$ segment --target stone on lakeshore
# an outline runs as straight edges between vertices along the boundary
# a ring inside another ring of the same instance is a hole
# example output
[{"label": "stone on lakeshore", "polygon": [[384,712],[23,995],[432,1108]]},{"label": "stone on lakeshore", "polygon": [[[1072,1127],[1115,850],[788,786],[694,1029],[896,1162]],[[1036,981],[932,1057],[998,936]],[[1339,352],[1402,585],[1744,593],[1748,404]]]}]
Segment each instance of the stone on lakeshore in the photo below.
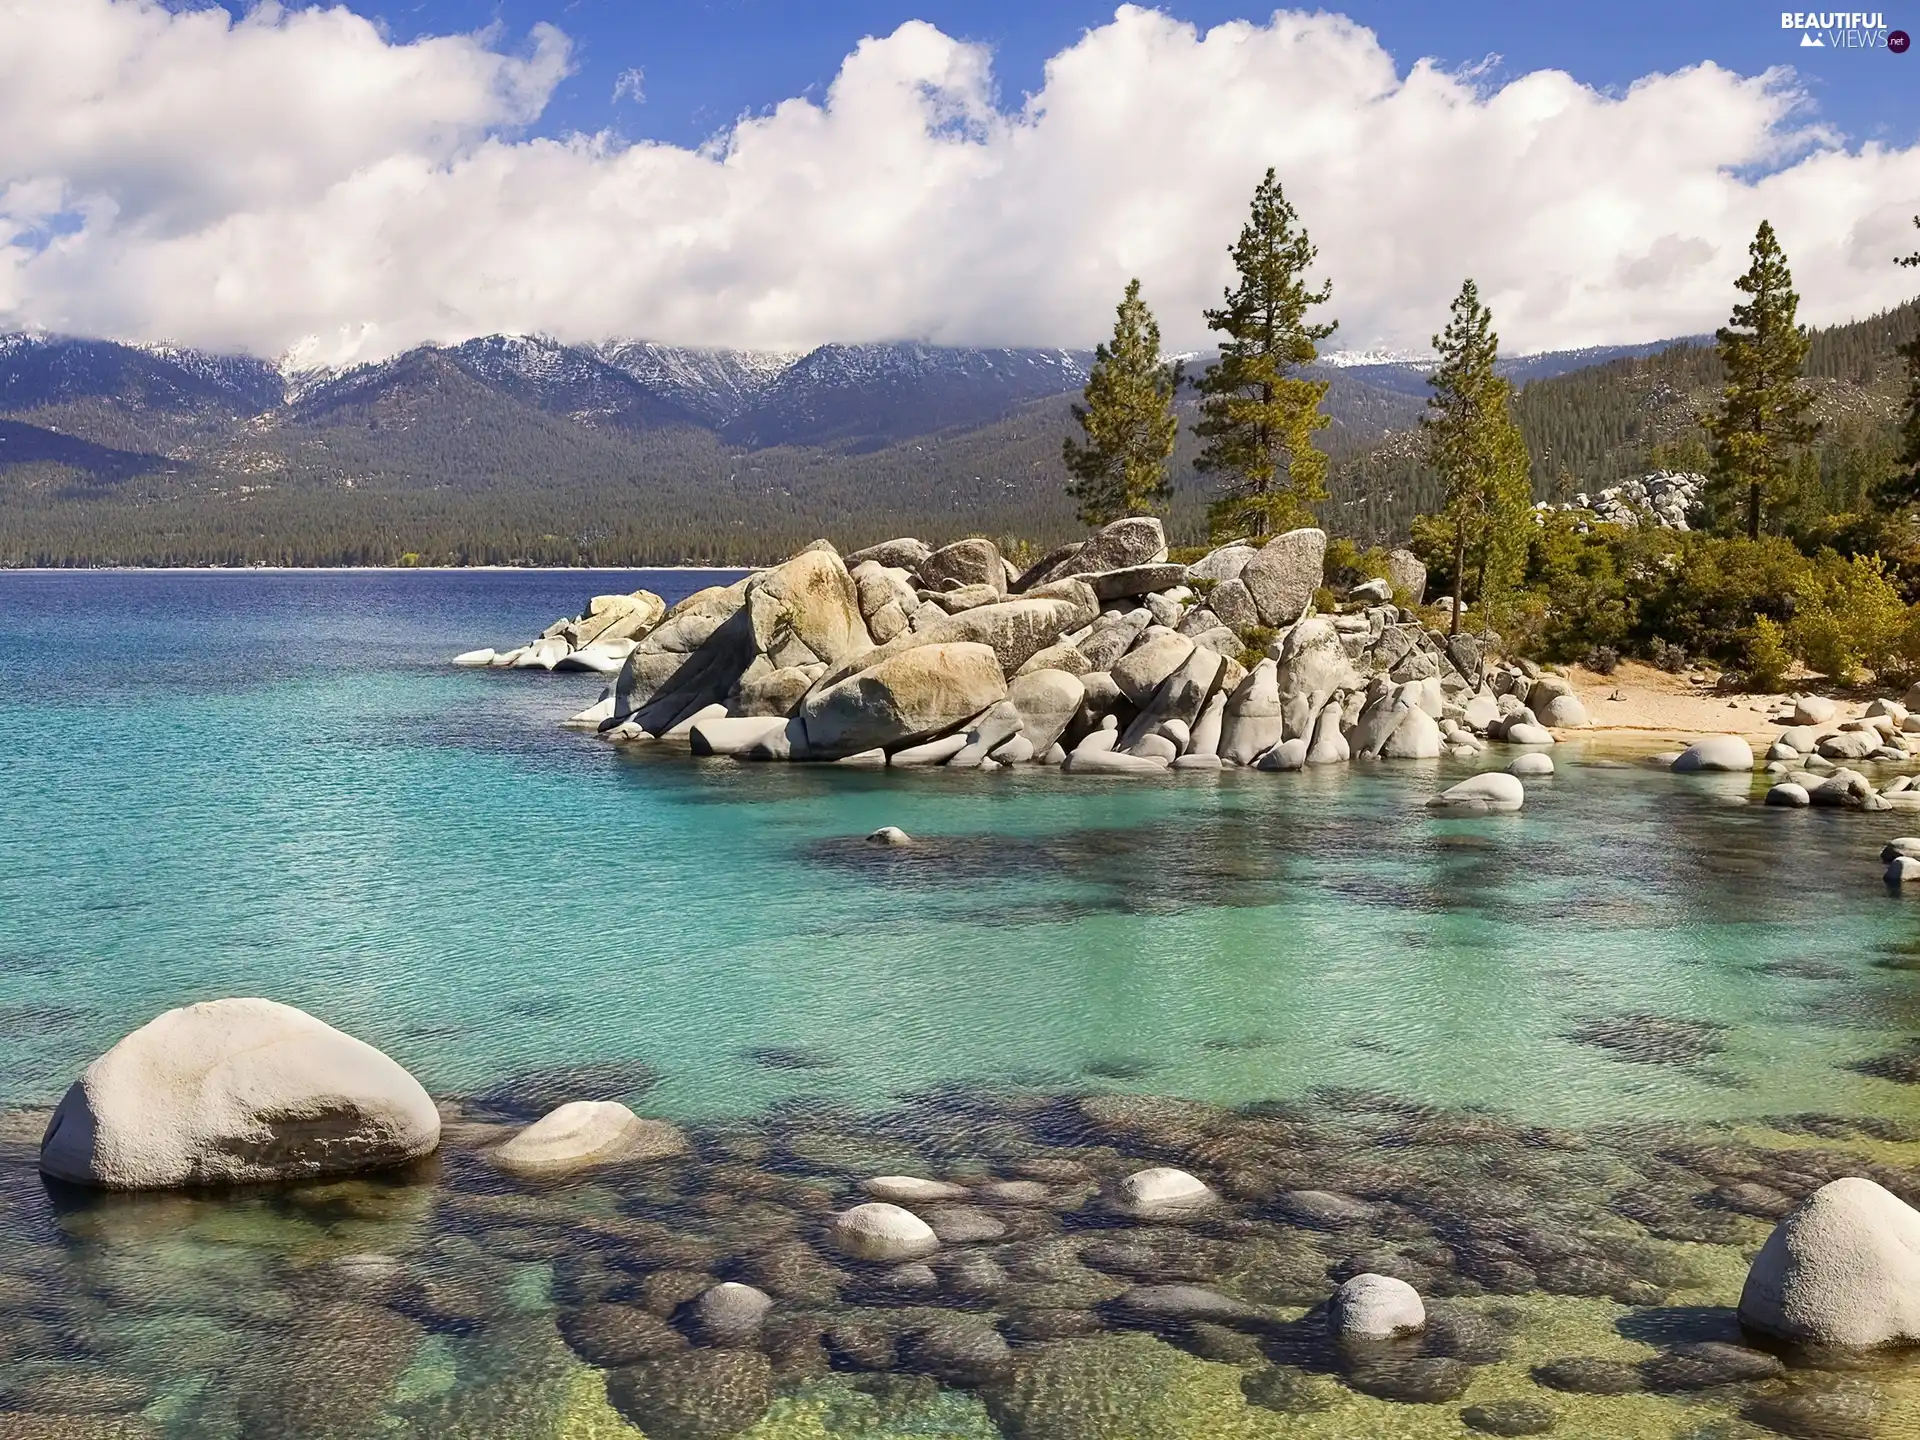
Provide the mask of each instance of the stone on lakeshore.
[{"label": "stone on lakeshore", "polygon": [[876,747],[906,746],[958,726],[1006,697],[1008,687],[994,650],[978,643],[928,644],[904,650],[835,684],[809,694],[799,711],[808,745],[814,756],[845,755]]},{"label": "stone on lakeshore", "polygon": [[684,1133],[668,1122],[643,1119],[620,1102],[583,1100],[565,1103],[490,1152],[493,1162],[512,1173],[533,1177],[556,1177],[603,1164],[664,1158],[686,1153],[690,1146]]},{"label": "stone on lakeshore", "polygon": [[947,615],[941,614],[887,644],[829,671],[819,684],[825,689],[888,658],[927,646],[966,643],[984,644],[992,649],[1004,675],[1014,675],[1034,654],[1058,642],[1061,636],[1092,618],[1089,609],[1070,600],[1024,597]]},{"label": "stone on lakeshore", "polygon": [[1055,643],[1035,653],[1013,674],[1015,679],[1042,670],[1057,670],[1077,676],[1088,674],[1094,668],[1084,653],[1075,646],[1065,643]]},{"label": "stone on lakeshore", "polygon": [[1002,765],[1015,765],[1027,763],[1033,760],[1035,752],[1032,742],[1023,734],[1018,734],[1005,741],[991,753],[990,758]]},{"label": "stone on lakeshore", "polygon": [[1219,770],[1224,768],[1224,762],[1215,754],[1186,753],[1176,757],[1171,764],[1171,770]]},{"label": "stone on lakeshore", "polygon": [[1422,759],[1439,757],[1443,743],[1437,722],[1424,709],[1408,706],[1380,752],[1384,757],[1398,759]]},{"label": "stone on lakeshore", "polygon": [[1337,630],[1330,620],[1316,615],[1293,626],[1279,646],[1277,684],[1286,723],[1286,736],[1308,735],[1316,717],[1336,692],[1359,689],[1359,682]]},{"label": "stone on lakeshore", "polygon": [[[1192,725],[1198,720],[1201,709],[1220,678],[1227,661],[1218,652],[1194,646],[1179,666],[1170,673],[1143,707],[1132,738],[1137,739],[1146,729],[1155,728],[1174,739],[1179,749],[1184,750],[1190,742]],[[1178,734],[1173,730],[1169,726],[1178,726]],[[1124,740],[1121,748],[1130,748]]]},{"label": "stone on lakeshore", "polygon": [[1815,726],[1825,724],[1834,718],[1837,708],[1834,700],[1816,695],[1808,695],[1795,698],[1792,722],[1797,726]]},{"label": "stone on lakeshore", "polygon": [[1138,706],[1146,707],[1162,684],[1187,661],[1196,648],[1191,639],[1171,631],[1163,631],[1145,637],[1114,664],[1110,673],[1116,686],[1124,696]]},{"label": "stone on lakeshore", "polygon": [[951,734],[919,745],[896,751],[889,757],[890,768],[930,767],[943,765],[964,748],[967,742],[965,734]]},{"label": "stone on lakeshore", "polygon": [[1544,726],[1522,720],[1508,725],[1502,737],[1507,744],[1520,746],[1538,746],[1555,744],[1555,737]]},{"label": "stone on lakeshore", "polygon": [[1274,659],[1262,659],[1230,693],[1224,710],[1219,755],[1240,765],[1250,764],[1278,744],[1284,736],[1284,710],[1278,687],[1278,665]]},{"label": "stone on lakeshore", "polygon": [[1501,813],[1518,811],[1524,803],[1524,788],[1520,780],[1513,775],[1500,772],[1482,772],[1451,787],[1428,802],[1429,808],[1462,813]]},{"label": "stone on lakeshore", "polygon": [[1258,758],[1256,768],[1267,771],[1294,771],[1302,769],[1306,766],[1309,743],[1303,736],[1277,743]]},{"label": "stone on lakeshore", "polygon": [[1815,747],[1818,754],[1830,760],[1855,760],[1868,758],[1881,744],[1877,730],[1843,730],[1821,738]]},{"label": "stone on lakeshore", "polygon": [[1506,767],[1509,774],[1526,778],[1549,776],[1555,772],[1555,765],[1552,757],[1542,752],[1534,751],[1518,757]]},{"label": "stone on lakeshore", "polygon": [[1212,1206],[1218,1200],[1215,1192],[1197,1177],[1176,1168],[1161,1166],[1135,1172],[1123,1178],[1115,1187],[1111,1201],[1112,1208],[1120,1214],[1150,1220],[1185,1217]]},{"label": "stone on lakeshore", "polygon": [[737,753],[741,760],[757,762],[803,760],[810,758],[803,722],[797,718],[789,718],[779,729],[767,731],[761,738]]},{"label": "stone on lakeshore", "polygon": [[1060,738],[1086,698],[1087,686],[1079,676],[1060,669],[1028,670],[1014,677],[1008,689],[1008,702],[1018,714],[1021,733],[1037,751],[1044,751]]},{"label": "stone on lakeshore", "polygon": [[809,664],[768,669],[751,677],[743,676],[730,699],[729,712],[746,718],[789,717],[801,700],[825,671],[824,665]]},{"label": "stone on lakeshore", "polygon": [[39,1168],[53,1178],[107,1189],[147,1189],[302,1179],[396,1166],[433,1152],[440,1140],[440,1117],[431,1099],[413,1077],[383,1053],[295,1008],[261,998],[212,1000],[168,1011],[124,1038],[87,1068],[56,1108],[42,1140]]},{"label": "stone on lakeshore", "polygon": [[992,542],[978,538],[959,541],[933,551],[914,568],[921,587],[933,590],[949,589],[971,584],[986,584],[1004,593],[1006,586],[1006,571],[999,552]]},{"label": "stone on lakeshore", "polygon": [[870,1178],[862,1183],[862,1190],[874,1199],[904,1206],[947,1203],[965,1200],[971,1194],[966,1186],[919,1177],[890,1175]]},{"label": "stone on lakeshore", "polygon": [[489,647],[467,651],[455,656],[451,662],[455,666],[466,668],[477,668],[491,666],[496,656],[496,651]]},{"label": "stone on lakeshore", "polygon": [[1489,692],[1481,691],[1469,698],[1464,705],[1461,722],[1474,731],[1484,733],[1499,719],[1498,701]]},{"label": "stone on lakeshore", "polygon": [[888,763],[886,752],[883,748],[876,747],[871,749],[840,757],[830,763],[840,766],[854,768],[886,768]]},{"label": "stone on lakeshore", "polygon": [[1428,578],[1426,567],[1412,551],[1399,548],[1387,552],[1388,579],[1395,593],[1405,593],[1408,605],[1419,606],[1422,602]]},{"label": "stone on lakeshore", "polygon": [[1221,583],[1238,578],[1247,564],[1258,551],[1258,547],[1246,542],[1233,542],[1213,550],[1189,567],[1189,574],[1194,579]]},{"label": "stone on lakeshore", "polygon": [[866,837],[867,843],[879,846],[894,847],[903,847],[912,845],[915,841],[902,829],[895,826],[885,826],[872,832]]},{"label": "stone on lakeshore", "polygon": [[1424,1303],[1415,1288],[1403,1280],[1370,1272],[1353,1276],[1336,1290],[1328,1306],[1327,1317],[1330,1330],[1337,1339],[1384,1339],[1419,1331],[1426,1326]]},{"label": "stone on lakeshore", "polygon": [[1141,596],[1152,600],[1156,592],[1168,590],[1186,583],[1189,574],[1185,566],[1161,563],[1095,573],[1085,573],[1074,576],[1090,585],[1098,599],[1103,602]]},{"label": "stone on lakeshore", "polygon": [[1249,633],[1262,623],[1258,608],[1244,580],[1234,578],[1219,583],[1207,597],[1207,604],[1219,621],[1238,635]]},{"label": "stone on lakeshore", "polygon": [[551,671],[562,657],[568,654],[570,648],[562,637],[555,636],[541,639],[525,647],[511,663],[512,668],[540,668]]},{"label": "stone on lakeshore", "polygon": [[696,756],[737,756],[783,731],[788,723],[785,718],[760,716],[740,718],[724,717],[705,717],[689,726],[687,737],[691,751]]},{"label": "stone on lakeshore", "polygon": [[992,751],[1021,731],[1021,713],[1007,700],[1001,700],[974,720],[967,733],[965,746],[948,761],[949,767],[959,770],[979,768]]},{"label": "stone on lakeshore", "polygon": [[1228,696],[1224,678],[1219,687],[1208,698],[1200,714],[1194,722],[1186,752],[1188,756],[1218,757],[1224,728],[1225,712]]},{"label": "stone on lakeshore", "polygon": [[903,537],[874,545],[849,553],[844,559],[850,570],[870,561],[887,568],[914,570],[933,552],[925,543],[915,538]]},{"label": "stone on lakeshore", "polygon": [[1247,586],[1263,624],[1274,627],[1292,624],[1304,614],[1322,583],[1326,538],[1324,531],[1305,527],[1274,538],[1249,559],[1237,578]]},{"label": "stone on lakeshore", "polygon": [[949,613],[955,613],[1000,601],[1005,593],[986,584],[971,584],[947,591],[920,591],[916,598],[927,600]]},{"label": "stone on lakeshore", "polygon": [[1067,759],[1063,768],[1067,773],[1082,774],[1143,775],[1164,773],[1168,767],[1168,760],[1115,752],[1110,748],[1102,750],[1088,750],[1084,742]]},{"label": "stone on lakeshore", "polygon": [[1739,1303],[1739,1320],[1750,1329],[1791,1341],[1856,1349],[1920,1340],[1920,1214],[1875,1182],[1858,1176],[1833,1180],[1802,1201],[1778,1223],[1751,1266]]},{"label": "stone on lakeshore", "polygon": [[1308,766],[1345,763],[1351,758],[1350,748],[1342,730],[1343,710],[1337,702],[1329,702],[1320,713],[1307,749],[1304,762]]},{"label": "stone on lakeshore", "polygon": [[1569,692],[1552,697],[1537,712],[1542,725],[1553,728],[1580,728],[1589,725],[1589,717],[1584,705],[1577,696]]},{"label": "stone on lakeshore", "polygon": [[1107,672],[1116,661],[1129,650],[1151,622],[1151,613],[1143,607],[1123,614],[1101,614],[1093,623],[1089,633],[1075,642],[1094,672]]},{"label": "stone on lakeshore", "polygon": [[690,745],[692,732],[696,726],[706,722],[728,719],[725,704],[714,702],[697,709],[662,732],[658,738],[668,742],[688,741]]},{"label": "stone on lakeshore", "polygon": [[527,647],[517,647],[504,651],[496,652],[489,664],[490,668],[511,668],[524,652]]},{"label": "stone on lakeshore", "polygon": [[892,1262],[918,1259],[934,1252],[940,1244],[932,1228],[910,1211],[890,1202],[873,1201],[854,1206],[835,1217],[829,1229],[829,1237],[835,1248],[854,1258],[877,1262]]},{"label": "stone on lakeshore", "polygon": [[1885,882],[1890,886],[1897,888],[1910,881],[1920,880],[1920,859],[1905,855],[1897,855],[1893,860],[1887,863],[1884,873]]},{"label": "stone on lakeshore", "polygon": [[602,641],[594,642],[561,657],[554,665],[555,671],[586,671],[606,675],[616,675],[623,667],[627,656],[634,647],[631,641]]},{"label": "stone on lakeshore", "polygon": [[1706,736],[1690,745],[1669,767],[1676,773],[1691,773],[1707,771],[1736,772],[1751,772],[1754,768],[1754,757],[1747,739],[1737,735]]},{"label": "stone on lakeshore", "polygon": [[1811,803],[1810,792],[1804,787],[1791,781],[1782,781],[1769,788],[1764,797],[1764,803],[1768,805],[1787,807],[1808,807]]},{"label": "stone on lakeshore", "polygon": [[700,1342],[707,1345],[730,1346],[749,1343],[757,1336],[774,1303],[770,1295],[750,1285],[729,1281],[708,1288],[688,1305],[684,1322]]},{"label": "stone on lakeshore", "polygon": [[602,724],[612,717],[614,709],[613,696],[609,693],[604,695],[591,706],[561,722],[565,728],[593,731],[599,730]]},{"label": "stone on lakeshore", "polygon": [[1152,759],[1164,766],[1169,764],[1179,756],[1178,745],[1170,738],[1157,732],[1153,732],[1141,737],[1124,750],[1125,754]]},{"label": "stone on lakeshore", "polygon": [[1899,837],[1890,841],[1882,850],[1879,857],[1883,863],[1889,863],[1901,856],[1920,858],[1920,837]]},{"label": "stone on lakeshore", "polygon": [[572,624],[567,631],[568,637],[578,650],[597,643],[637,640],[651,632],[663,620],[668,608],[662,597],[643,589],[627,594],[617,594],[594,597],[589,603],[586,615]]}]

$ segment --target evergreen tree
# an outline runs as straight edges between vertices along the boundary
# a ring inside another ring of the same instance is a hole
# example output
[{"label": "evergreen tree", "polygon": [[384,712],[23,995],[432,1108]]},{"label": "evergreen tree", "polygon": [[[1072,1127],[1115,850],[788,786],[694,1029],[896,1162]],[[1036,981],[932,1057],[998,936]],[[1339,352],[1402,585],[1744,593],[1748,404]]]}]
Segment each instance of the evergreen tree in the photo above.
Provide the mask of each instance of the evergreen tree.
[{"label": "evergreen tree", "polygon": [[1529,452],[1513,412],[1513,386],[1495,371],[1498,343],[1489,310],[1480,302],[1475,281],[1467,279],[1452,305],[1448,325],[1432,342],[1441,359],[1429,380],[1433,390],[1422,422],[1426,461],[1445,483],[1443,515],[1452,535],[1454,564],[1452,632],[1457,635],[1470,555],[1477,571],[1476,594],[1484,620],[1501,594],[1516,583],[1524,566],[1531,497]]},{"label": "evergreen tree", "polygon": [[[1911,504],[1920,500],[1920,328],[1896,350],[1904,362],[1906,379],[1905,413],[1900,430],[1899,470],[1885,486],[1886,498],[1897,504]],[[1920,249],[1896,261],[1903,267],[1920,268]],[[1920,216],[1914,216],[1914,225],[1920,229]]]},{"label": "evergreen tree", "polygon": [[1079,519],[1089,526],[1100,526],[1122,517],[1164,509],[1171,495],[1168,460],[1175,446],[1178,423],[1173,401],[1180,381],[1180,364],[1166,362],[1160,354],[1160,328],[1140,296],[1140,280],[1132,279],[1119,305],[1111,345],[1100,345],[1084,393],[1085,404],[1072,406],[1072,413],[1085,435],[1084,443],[1069,437],[1063,443],[1063,458],[1071,477],[1066,490],[1078,503]]},{"label": "evergreen tree", "polygon": [[1270,168],[1255,192],[1250,217],[1231,252],[1240,279],[1237,288],[1226,291],[1224,308],[1204,312],[1208,327],[1225,335],[1219,359],[1197,383],[1203,398],[1195,433],[1206,441],[1194,468],[1221,477],[1223,494],[1208,510],[1214,539],[1261,537],[1312,523],[1312,506],[1326,498],[1327,457],[1313,445],[1313,433],[1330,422],[1318,409],[1329,385],[1292,373],[1317,358],[1316,343],[1334,332],[1335,322],[1310,323],[1306,312],[1330,298],[1330,282],[1310,290],[1304,278],[1317,253]]},{"label": "evergreen tree", "polygon": [[1794,450],[1812,441],[1819,427],[1805,416],[1813,398],[1801,378],[1810,343],[1805,328],[1796,323],[1797,300],[1786,259],[1769,222],[1763,220],[1749,249],[1753,263],[1735,286],[1751,299],[1734,307],[1729,325],[1715,332],[1725,378],[1720,410],[1702,421],[1712,439],[1713,489],[1721,504],[1745,505],[1747,535],[1759,538],[1763,499],[1770,486],[1780,486],[1791,475]]}]

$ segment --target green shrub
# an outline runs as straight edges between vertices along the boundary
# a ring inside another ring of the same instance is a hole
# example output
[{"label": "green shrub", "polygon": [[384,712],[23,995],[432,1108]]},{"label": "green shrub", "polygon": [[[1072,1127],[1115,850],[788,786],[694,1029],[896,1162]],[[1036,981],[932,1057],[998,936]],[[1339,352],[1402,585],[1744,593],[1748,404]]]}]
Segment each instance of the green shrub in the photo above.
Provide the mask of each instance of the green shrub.
[{"label": "green shrub", "polygon": [[1266,658],[1268,649],[1277,638],[1277,630],[1268,627],[1254,626],[1241,635],[1241,650],[1238,659],[1243,668],[1251,670],[1262,660]]},{"label": "green shrub", "polygon": [[1787,641],[1793,652],[1811,668],[1842,684],[1852,684],[1862,668],[1890,677],[1899,677],[1912,667],[1915,620],[1878,556],[1855,556],[1844,559],[1832,555],[1795,581],[1793,617],[1787,628]]},{"label": "green shrub", "polygon": [[1757,616],[1745,634],[1744,676],[1749,689],[1774,693],[1782,689],[1786,674],[1792,663],[1793,657],[1787,646],[1785,629],[1768,616]]}]

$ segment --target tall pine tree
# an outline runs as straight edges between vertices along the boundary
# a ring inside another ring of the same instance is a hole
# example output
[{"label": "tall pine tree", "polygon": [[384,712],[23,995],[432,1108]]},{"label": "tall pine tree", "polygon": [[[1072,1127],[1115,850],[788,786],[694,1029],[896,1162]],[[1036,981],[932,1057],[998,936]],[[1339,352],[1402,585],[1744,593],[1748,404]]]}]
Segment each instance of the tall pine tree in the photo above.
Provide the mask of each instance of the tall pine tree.
[{"label": "tall pine tree", "polygon": [[[1920,501],[1920,331],[1916,331],[1897,351],[1904,361],[1907,381],[1906,408],[1900,431],[1899,471],[1884,486],[1885,498],[1896,504],[1907,505]],[[1903,267],[1920,268],[1920,249],[1896,261]],[[1914,216],[1914,225],[1920,229],[1920,216]]]},{"label": "tall pine tree", "polygon": [[1079,519],[1089,526],[1101,526],[1119,518],[1164,509],[1171,493],[1168,466],[1179,426],[1173,402],[1180,380],[1180,365],[1161,358],[1159,326],[1140,296],[1140,280],[1132,279],[1119,305],[1111,345],[1100,345],[1084,393],[1085,404],[1072,407],[1085,440],[1065,439],[1062,457],[1071,476],[1067,492],[1078,501]]},{"label": "tall pine tree", "polygon": [[1759,538],[1764,500],[1769,487],[1779,488],[1791,474],[1795,450],[1813,440],[1819,428],[1806,414],[1813,398],[1800,377],[1810,341],[1796,319],[1798,299],[1786,259],[1769,222],[1763,220],[1749,249],[1753,262],[1735,286],[1751,299],[1734,307],[1729,325],[1715,332],[1725,379],[1720,410],[1702,421],[1712,439],[1712,495],[1720,509],[1744,505],[1748,538]]},{"label": "tall pine tree", "polygon": [[1454,551],[1452,633],[1458,633],[1469,563],[1476,572],[1476,595],[1483,618],[1490,618],[1499,596],[1516,582],[1524,562],[1531,497],[1529,453],[1513,412],[1512,384],[1495,372],[1498,343],[1490,312],[1480,301],[1474,280],[1467,279],[1451,307],[1448,325],[1432,342],[1441,359],[1428,381],[1433,391],[1421,423],[1427,461],[1445,484],[1444,516],[1452,532]]},{"label": "tall pine tree", "polygon": [[1215,540],[1265,536],[1312,523],[1312,505],[1326,498],[1327,457],[1313,445],[1313,433],[1330,422],[1319,410],[1328,382],[1303,379],[1293,372],[1315,360],[1317,342],[1332,334],[1336,324],[1309,322],[1307,312],[1330,298],[1330,282],[1310,290],[1304,277],[1318,254],[1270,168],[1254,194],[1250,217],[1231,252],[1240,279],[1236,288],[1226,291],[1224,308],[1204,312],[1209,328],[1224,334],[1220,359],[1200,378],[1201,417],[1194,430],[1207,442],[1195,462],[1197,470],[1221,477],[1222,495],[1209,509],[1210,528]]}]

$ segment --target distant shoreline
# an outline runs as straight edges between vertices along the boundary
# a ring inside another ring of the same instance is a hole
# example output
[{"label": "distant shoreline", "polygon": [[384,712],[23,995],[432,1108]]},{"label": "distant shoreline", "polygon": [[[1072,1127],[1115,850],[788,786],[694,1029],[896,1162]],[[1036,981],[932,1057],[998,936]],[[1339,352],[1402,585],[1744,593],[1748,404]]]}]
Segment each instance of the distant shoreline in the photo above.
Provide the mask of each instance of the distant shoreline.
[{"label": "distant shoreline", "polygon": [[746,565],[673,565],[623,564],[590,566],[522,566],[500,565],[449,566],[185,566],[174,567],[110,566],[0,567],[0,575],[70,575],[112,573],[244,575],[271,574],[362,573],[471,573],[585,574],[621,571],[705,572],[735,571],[746,572],[765,567]]}]

